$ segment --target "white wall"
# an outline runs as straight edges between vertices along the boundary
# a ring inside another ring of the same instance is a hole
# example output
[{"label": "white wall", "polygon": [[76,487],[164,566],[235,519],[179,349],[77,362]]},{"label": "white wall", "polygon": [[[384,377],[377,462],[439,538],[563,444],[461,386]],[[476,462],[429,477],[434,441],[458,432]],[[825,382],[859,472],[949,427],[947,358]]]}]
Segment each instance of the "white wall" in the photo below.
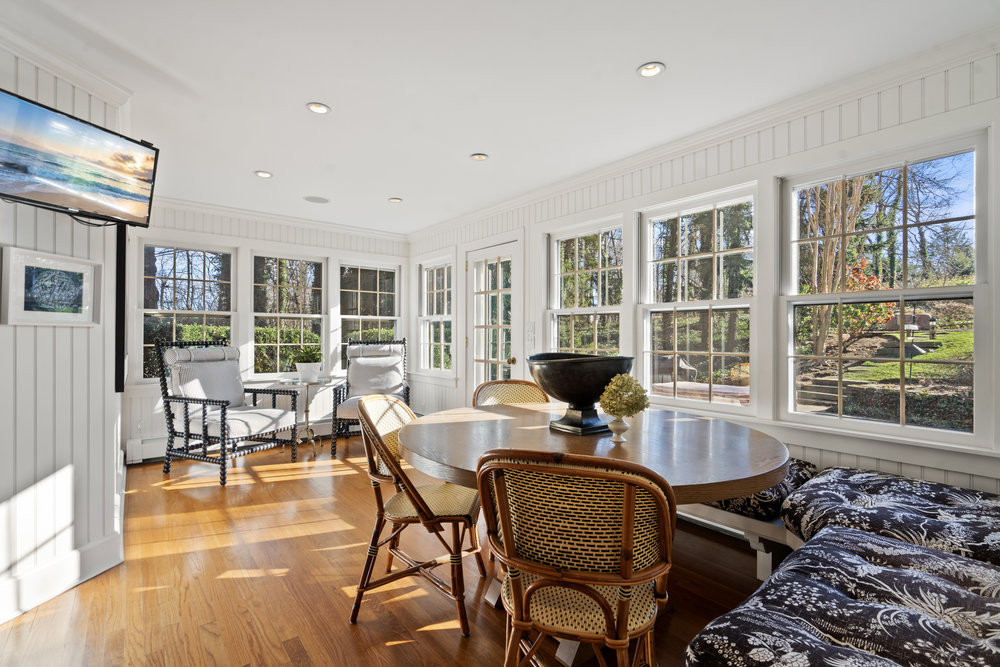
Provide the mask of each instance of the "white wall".
[{"label": "white wall", "polygon": [[[784,367],[779,329],[783,326],[778,293],[781,244],[778,190],[780,178],[839,165],[978,132],[987,133],[990,176],[988,215],[978,222],[992,232],[997,226],[996,184],[998,141],[995,125],[1000,118],[1000,69],[997,45],[1000,32],[995,30],[906,62],[883,68],[700,133],[485,210],[410,235],[412,257],[456,252],[460,270],[465,248],[488,245],[503,236],[521,232],[527,240],[526,321],[535,323],[536,345],[520,352],[524,356],[544,350],[547,267],[545,235],[603,220],[621,219],[627,248],[626,294],[638,284],[636,241],[639,213],[652,207],[749,183],[755,186],[758,266],[754,345],[757,353],[755,411],[734,418],[783,439],[792,453],[825,465],[857,465],[1000,492],[1000,449],[994,436],[1000,411],[1000,394],[989,370],[1000,343],[1000,330],[991,314],[997,311],[998,291],[977,302],[977,321],[987,324],[977,331],[976,356],[981,362],[977,387],[978,439],[970,444],[908,441],[906,437],[872,437],[841,422],[819,429],[779,419],[779,369]],[[452,384],[412,378],[415,409],[427,412],[469,404],[472,388],[462,375]],[[622,354],[636,354],[640,348],[639,308],[624,308]],[[987,283],[996,284],[1000,269],[998,234],[989,234]],[[712,406],[686,401],[681,409],[710,414]],[[464,312],[457,313],[456,341],[464,340]]]},{"label": "white wall", "polygon": [[[113,389],[113,293],[115,229],[89,229],[61,214],[0,202],[0,244],[101,262],[103,266],[101,285],[97,291],[102,312],[98,327],[0,326],[0,480],[0,623],[122,561],[121,507],[124,478],[118,428],[120,399]],[[111,129],[120,129],[125,98],[118,91],[95,80],[89,90],[53,73],[25,56],[0,46],[0,87]]]}]

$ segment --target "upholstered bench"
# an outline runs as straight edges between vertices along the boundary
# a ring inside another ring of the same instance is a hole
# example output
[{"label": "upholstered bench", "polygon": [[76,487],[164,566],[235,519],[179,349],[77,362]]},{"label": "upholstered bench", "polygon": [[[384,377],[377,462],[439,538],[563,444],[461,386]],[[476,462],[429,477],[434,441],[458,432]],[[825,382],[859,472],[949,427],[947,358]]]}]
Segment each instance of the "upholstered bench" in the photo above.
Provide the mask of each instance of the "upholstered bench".
[{"label": "upholstered bench", "polygon": [[785,479],[777,485],[752,495],[697,505],[683,505],[678,507],[678,516],[746,539],[757,552],[757,578],[763,581],[770,575],[773,569],[791,550],[787,545],[788,534],[780,519],[780,509],[786,497],[815,475],[817,469],[812,463],[791,457]]},{"label": "upholstered bench", "polygon": [[775,486],[748,496],[712,502],[706,504],[731,512],[762,521],[770,521],[779,517],[782,505],[789,494],[799,488],[816,474],[816,466],[806,461],[794,458],[789,458],[787,472],[784,480]]},{"label": "upholstered bench", "polygon": [[1000,567],[952,554],[849,528],[830,525],[787,558],[769,580],[736,609],[714,620],[687,646],[687,666],[720,665],[761,667],[767,665],[939,665],[979,667],[1000,662]]},{"label": "upholstered bench", "polygon": [[851,527],[1000,565],[1000,495],[971,490],[940,483],[919,480],[867,470],[838,467],[824,470],[787,497],[781,511],[785,528],[803,541],[809,540],[827,525],[835,525]]}]

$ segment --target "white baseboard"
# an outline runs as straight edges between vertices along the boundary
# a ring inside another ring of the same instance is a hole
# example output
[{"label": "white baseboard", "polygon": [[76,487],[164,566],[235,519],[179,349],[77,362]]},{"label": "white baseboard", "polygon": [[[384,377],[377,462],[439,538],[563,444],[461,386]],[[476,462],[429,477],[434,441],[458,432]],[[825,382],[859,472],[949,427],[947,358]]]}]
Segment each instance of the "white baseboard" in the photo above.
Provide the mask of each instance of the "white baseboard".
[{"label": "white baseboard", "polygon": [[24,612],[123,562],[123,539],[119,532],[66,554],[28,572],[14,576],[0,576],[0,624],[7,622]]}]

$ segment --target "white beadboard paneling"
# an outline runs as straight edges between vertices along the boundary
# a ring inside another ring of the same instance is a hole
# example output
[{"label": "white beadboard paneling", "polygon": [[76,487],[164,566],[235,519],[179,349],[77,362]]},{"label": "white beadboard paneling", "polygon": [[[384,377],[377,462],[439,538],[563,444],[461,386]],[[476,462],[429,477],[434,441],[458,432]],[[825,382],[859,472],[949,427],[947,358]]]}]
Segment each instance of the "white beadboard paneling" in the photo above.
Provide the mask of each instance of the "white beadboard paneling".
[{"label": "white beadboard paneling", "polygon": [[964,64],[948,70],[947,86],[948,88],[948,110],[954,110],[969,105],[971,101],[972,89],[971,64]]},{"label": "white beadboard paneling", "polygon": [[899,124],[900,120],[900,96],[899,87],[892,87],[881,92],[879,96],[879,129],[889,128]]},{"label": "white beadboard paneling", "polygon": [[972,94],[973,103],[980,103],[997,97],[998,76],[997,55],[992,55],[986,58],[980,59],[972,64]]},{"label": "white beadboard paneling", "polygon": [[[113,514],[121,491],[119,480],[105,474],[118,457],[115,406],[105,354],[112,341],[109,276],[113,276],[113,267],[105,266],[100,287],[102,322],[98,327],[62,327],[0,326],[0,456],[7,462],[0,475],[0,591],[21,591],[20,597],[0,600],[0,609],[17,610],[24,600],[36,603],[120,561],[121,539],[118,527],[105,519]],[[0,203],[0,244],[105,262],[105,244],[113,244],[113,231],[89,231],[64,215],[23,205]],[[7,50],[0,49],[0,86],[100,125],[118,121],[119,115],[102,100]],[[112,557],[95,556],[86,575],[65,565],[82,559],[80,555],[98,543],[113,547],[92,550]],[[57,585],[45,574],[54,567],[63,568]],[[49,585],[39,589],[29,582],[49,579]],[[36,591],[46,591],[40,599]]]},{"label": "white beadboard paneling", "polygon": [[914,80],[900,86],[900,122],[905,123],[917,120],[923,117],[923,84],[922,80]]},{"label": "white beadboard paneling", "polygon": [[859,134],[863,135],[871,133],[879,129],[879,95],[874,93],[862,97],[858,100],[859,108]]},{"label": "white beadboard paneling", "polygon": [[926,116],[932,116],[945,112],[947,108],[947,76],[945,72],[937,72],[926,76],[923,80],[923,114]]},{"label": "white beadboard paneling", "polygon": [[805,147],[807,150],[816,148],[820,146],[824,143],[824,129],[823,127],[824,115],[821,111],[807,115],[804,120],[805,124],[804,132],[805,140]]}]

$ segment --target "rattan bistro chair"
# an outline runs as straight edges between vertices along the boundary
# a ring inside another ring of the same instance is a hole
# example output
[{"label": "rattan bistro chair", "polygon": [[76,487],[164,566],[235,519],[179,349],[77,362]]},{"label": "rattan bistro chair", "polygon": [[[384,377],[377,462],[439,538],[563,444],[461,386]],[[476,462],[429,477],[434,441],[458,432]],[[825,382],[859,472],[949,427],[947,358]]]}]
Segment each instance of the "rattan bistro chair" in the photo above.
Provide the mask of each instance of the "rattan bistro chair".
[{"label": "rattan bistro chair", "polygon": [[528,381],[511,379],[485,382],[477,386],[473,393],[472,402],[473,407],[516,403],[550,403],[550,398],[536,383]]},{"label": "rattan bistro chair", "polygon": [[[665,601],[666,576],[670,568],[676,512],[673,490],[660,476],[638,465],[607,458],[508,449],[488,451],[479,461],[478,478],[489,543],[508,572],[501,586],[501,598],[509,616],[505,666],[530,665],[548,635],[594,644],[599,664],[606,665],[600,649],[604,645],[616,652],[618,666],[653,664],[653,629],[659,604]],[[629,641],[638,638],[633,661],[629,662]]]},{"label": "rattan bistro chair", "polygon": [[[481,577],[486,575],[481,555],[477,524],[480,511],[479,497],[476,490],[448,483],[436,483],[417,487],[412,484],[401,465],[397,431],[416,417],[402,399],[386,395],[372,395],[360,398],[359,411],[363,441],[376,502],[376,520],[350,619],[352,624],[356,622],[364,593],[407,576],[420,575],[456,603],[462,636],[469,636],[469,625],[464,598],[463,556],[474,554]],[[420,523],[444,546],[446,554],[429,560],[419,561],[400,549],[399,538],[405,527]],[[372,576],[379,549],[388,544],[386,575],[374,580]],[[450,584],[437,576],[432,570],[445,563],[450,566]],[[391,485],[397,491],[387,499],[383,498],[382,485]],[[394,557],[404,563],[406,568],[391,572]],[[391,526],[387,537],[381,537],[386,523]],[[470,548],[462,548],[467,535],[470,543]]]},{"label": "rattan bistro chair", "polygon": [[[290,389],[244,388],[239,365],[239,350],[224,341],[160,341],[155,346],[167,433],[163,470],[165,474],[170,473],[172,458],[186,458],[220,465],[220,486],[226,486],[228,460],[244,454],[287,444],[291,446],[291,462],[296,461],[298,440],[296,416],[298,391]],[[279,396],[288,396],[290,409],[279,408],[277,402]],[[270,407],[257,403],[262,396],[270,396]]]}]

